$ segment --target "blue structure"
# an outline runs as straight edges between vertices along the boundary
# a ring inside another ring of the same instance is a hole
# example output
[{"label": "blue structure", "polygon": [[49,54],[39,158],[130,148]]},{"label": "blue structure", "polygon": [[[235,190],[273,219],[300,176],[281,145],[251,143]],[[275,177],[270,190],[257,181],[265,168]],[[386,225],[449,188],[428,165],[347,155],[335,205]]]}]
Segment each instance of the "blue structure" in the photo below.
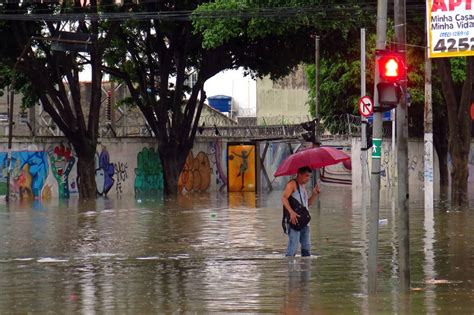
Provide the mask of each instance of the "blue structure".
[{"label": "blue structure", "polygon": [[223,95],[215,95],[217,96],[212,96],[207,98],[210,106],[211,106],[215,109],[221,112],[231,112],[232,97]]},{"label": "blue structure", "polygon": [[[383,112],[383,121],[391,121],[392,119],[391,115],[391,111],[385,111],[387,112]],[[368,117],[368,121],[369,123],[373,123],[373,114]]]}]

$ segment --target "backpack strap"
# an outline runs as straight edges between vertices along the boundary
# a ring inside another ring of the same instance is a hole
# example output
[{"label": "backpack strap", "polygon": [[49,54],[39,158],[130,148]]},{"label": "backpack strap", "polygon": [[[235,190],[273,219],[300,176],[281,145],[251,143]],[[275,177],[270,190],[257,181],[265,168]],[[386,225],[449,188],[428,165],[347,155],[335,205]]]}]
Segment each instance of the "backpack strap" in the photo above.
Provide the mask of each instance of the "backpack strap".
[{"label": "backpack strap", "polygon": [[296,179],[292,179],[295,181],[298,191],[300,197],[300,201],[302,206],[306,206],[305,205],[303,202],[301,193],[300,189],[299,184]]}]

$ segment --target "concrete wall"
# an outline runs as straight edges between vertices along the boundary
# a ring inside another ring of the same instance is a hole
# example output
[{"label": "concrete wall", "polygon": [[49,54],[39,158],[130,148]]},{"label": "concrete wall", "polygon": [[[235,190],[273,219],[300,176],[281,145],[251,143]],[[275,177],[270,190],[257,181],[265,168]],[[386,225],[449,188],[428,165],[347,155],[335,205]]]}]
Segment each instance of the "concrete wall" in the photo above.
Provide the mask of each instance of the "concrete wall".
[{"label": "concrete wall", "polygon": [[[47,199],[52,198],[65,198],[78,193],[77,158],[74,152],[65,139],[59,138],[14,138],[12,150],[11,192],[19,198]],[[96,171],[97,191],[99,195],[112,194],[122,195],[129,194],[134,194],[138,197],[155,193],[163,190],[163,183],[161,167],[154,140],[150,138],[129,138],[127,139],[112,139],[104,141],[97,147],[96,160]],[[6,191],[6,179],[8,164],[6,144],[3,140],[0,146],[0,156],[2,176],[0,180],[0,195],[4,195]]]},{"label": "concrete wall", "polygon": [[[424,170],[424,144],[423,140],[411,139],[408,146],[408,156],[409,184],[410,190],[422,190],[424,185],[424,179],[425,175]],[[391,139],[383,139],[382,145],[381,168],[382,172],[381,177],[381,190],[387,190],[394,187],[397,182],[397,172],[394,164],[395,158],[395,151],[393,153]],[[352,177],[353,187],[360,188],[362,184],[362,176],[361,172],[362,168],[361,143],[360,138],[352,138]],[[434,167],[433,180],[435,184],[435,188],[438,189],[439,178],[438,159],[435,150],[434,155]],[[368,173],[371,173],[371,152],[369,149],[368,154],[369,158],[368,165]]]},{"label": "concrete wall", "polygon": [[[10,185],[11,193],[18,198],[34,199],[67,198],[78,193],[77,158],[73,150],[64,138],[17,138],[13,140],[12,153],[12,166]],[[155,140],[151,138],[126,138],[114,139],[102,139],[97,147],[96,158],[96,171],[97,191],[99,195],[135,196],[135,198],[145,198],[159,195],[163,190],[163,173]],[[190,155],[191,162],[185,167],[186,175],[192,176],[182,176],[180,183],[182,191],[189,192],[194,191],[227,190],[227,140],[213,140],[211,141],[197,141]],[[0,195],[6,195],[6,179],[8,167],[7,150],[7,139],[0,137],[0,169],[2,173],[0,180]]]},{"label": "concrete wall", "polygon": [[[66,139],[58,137],[17,137],[13,139],[10,187],[12,196],[23,199],[36,199],[67,198],[78,193],[77,158],[75,152],[69,145]],[[151,138],[103,138],[97,147],[96,154],[96,173],[97,191],[98,195],[134,196],[139,199],[160,195],[163,190],[163,173],[155,139]],[[228,161],[227,147],[230,142],[225,139],[213,139],[197,138],[180,178],[179,187],[184,193],[210,191],[227,191],[228,177],[227,165]],[[302,145],[295,139],[292,143],[278,141],[244,142],[244,144],[255,144],[257,190],[265,191],[270,187],[266,179],[267,175],[273,189],[282,189],[289,177],[274,177],[273,175],[281,161]],[[4,136],[0,141],[0,168],[2,176],[0,178],[0,195],[6,195],[6,181],[8,166],[7,151],[7,140]],[[263,168],[259,158],[263,158]]]},{"label": "concrete wall", "polygon": [[305,75],[301,66],[290,75],[278,81],[273,81],[267,77],[257,80],[257,119],[259,124],[264,124],[299,123],[310,120],[309,108],[307,104],[308,96],[308,89]]},{"label": "concrete wall", "polygon": [[[55,137],[45,138],[16,137],[13,141],[12,153],[11,192],[19,198],[65,198],[78,193],[78,181],[76,168],[77,160],[75,153],[64,138]],[[155,140],[151,138],[103,138],[97,148],[96,157],[96,171],[97,191],[99,195],[125,195],[143,198],[161,193],[163,189],[163,174]],[[227,146],[230,142],[225,139],[214,139],[198,138],[188,158],[188,162],[180,177],[180,189],[184,192],[227,191],[228,176],[227,167]],[[296,151],[301,145],[298,141],[269,141],[255,142],[257,154],[257,188],[262,191],[269,189],[268,180],[275,191],[283,188],[289,177],[273,177],[278,166],[292,151]],[[345,178],[352,173],[352,184],[354,188],[361,188],[361,162],[360,139],[353,137],[351,145],[336,142],[324,144],[337,146],[344,148],[345,152],[352,155],[352,171],[337,166],[328,169],[331,177]],[[409,143],[409,180],[410,190],[422,190],[424,182],[423,157],[423,141],[412,139]],[[388,190],[396,185],[397,178],[392,147],[389,139],[384,139],[381,162],[382,167],[381,190]],[[8,167],[7,152],[7,139],[3,136],[0,140],[0,169],[2,173],[0,180],[0,195],[6,195],[6,179]],[[435,153],[433,180],[437,190],[439,180],[438,161]],[[474,152],[472,149],[469,159],[469,171],[474,174]],[[469,176],[470,191],[474,189],[474,176]],[[369,173],[371,165],[371,159],[369,154]],[[263,159],[262,167],[258,157]]]}]

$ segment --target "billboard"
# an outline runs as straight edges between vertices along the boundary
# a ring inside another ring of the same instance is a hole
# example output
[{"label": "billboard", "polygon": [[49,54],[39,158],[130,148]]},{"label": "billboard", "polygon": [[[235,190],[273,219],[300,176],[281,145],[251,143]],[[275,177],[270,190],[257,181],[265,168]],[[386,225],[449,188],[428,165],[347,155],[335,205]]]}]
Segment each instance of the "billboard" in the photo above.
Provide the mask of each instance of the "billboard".
[{"label": "billboard", "polygon": [[474,55],[474,1],[470,0],[427,0],[426,6],[427,38],[429,49],[429,58],[450,57],[456,57]]}]

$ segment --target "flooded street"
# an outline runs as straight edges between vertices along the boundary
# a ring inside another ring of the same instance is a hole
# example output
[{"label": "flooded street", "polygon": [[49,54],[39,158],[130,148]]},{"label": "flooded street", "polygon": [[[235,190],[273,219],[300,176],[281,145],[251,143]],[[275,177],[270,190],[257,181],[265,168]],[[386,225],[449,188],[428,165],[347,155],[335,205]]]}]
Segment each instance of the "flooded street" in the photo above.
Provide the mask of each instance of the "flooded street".
[{"label": "flooded street", "polygon": [[425,214],[421,197],[415,195],[410,204],[412,292],[408,298],[401,298],[398,293],[397,214],[389,196],[381,195],[378,294],[372,301],[366,294],[367,275],[368,217],[361,208],[360,197],[354,196],[349,188],[323,186],[319,207],[312,207],[311,234],[313,258],[284,258],[287,239],[281,228],[280,192],[258,195],[253,193],[209,194],[190,194],[167,200],[136,200],[132,197],[119,199],[100,199],[91,203],[78,205],[77,201],[24,204],[15,201],[10,207],[0,205],[0,314],[37,313],[118,313],[125,314],[234,313],[381,314],[403,313],[458,314],[474,313],[474,217],[471,211],[458,212],[445,210],[437,203],[433,218]]}]

